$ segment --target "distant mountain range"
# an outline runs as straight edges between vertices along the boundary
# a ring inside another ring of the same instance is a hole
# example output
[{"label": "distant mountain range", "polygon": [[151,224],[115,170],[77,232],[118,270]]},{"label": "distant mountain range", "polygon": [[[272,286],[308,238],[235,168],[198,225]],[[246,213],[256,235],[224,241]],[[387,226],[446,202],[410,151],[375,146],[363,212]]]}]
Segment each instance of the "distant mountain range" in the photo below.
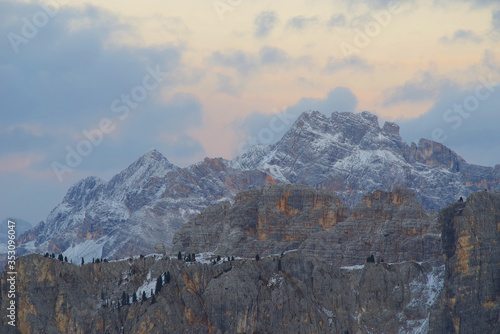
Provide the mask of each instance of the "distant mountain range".
[{"label": "distant mountain range", "polygon": [[441,144],[425,139],[409,145],[401,139],[398,124],[387,122],[380,128],[376,116],[367,112],[357,114],[335,112],[329,117],[315,111],[307,111],[300,116],[278,143],[269,146],[259,145],[231,161],[220,158],[209,158],[185,168],[176,167],[156,150],[151,150],[107,182],[95,177],[85,178],[71,187],[60,204],[53,209],[47,219],[18,238],[20,253],[39,252],[63,253],[74,261],[96,257],[119,258],[153,252],[155,243],[161,242],[171,249],[174,234],[188,220],[205,208],[226,200],[232,201],[237,193],[271,183],[295,183],[335,191],[342,202],[351,207],[363,198],[364,194],[378,189],[387,191],[397,186],[410,189],[415,195],[415,199],[422,202],[424,208],[437,210],[477,190],[500,190],[500,165],[486,167],[469,164],[452,150]]}]

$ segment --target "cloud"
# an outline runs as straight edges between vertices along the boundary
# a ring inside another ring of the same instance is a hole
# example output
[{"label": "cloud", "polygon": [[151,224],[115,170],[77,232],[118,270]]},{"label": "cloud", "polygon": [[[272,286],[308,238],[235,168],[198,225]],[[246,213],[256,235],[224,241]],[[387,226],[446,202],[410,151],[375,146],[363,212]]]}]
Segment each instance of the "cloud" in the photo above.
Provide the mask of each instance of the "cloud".
[{"label": "cloud", "polygon": [[226,75],[221,73],[217,73],[217,91],[220,92],[235,96],[239,95],[239,90],[234,81],[232,77]]},{"label": "cloud", "polygon": [[21,126],[14,126],[13,128],[5,130],[0,135],[0,141],[2,144],[0,147],[0,156],[16,152],[27,152],[35,150],[40,150],[49,147],[54,143],[55,139],[53,136],[45,133],[41,134],[35,133]]},{"label": "cloud", "polygon": [[185,134],[181,134],[181,135],[173,137],[167,138],[164,140],[160,136],[159,141],[164,141],[163,149],[162,150],[166,156],[173,156],[177,159],[182,159],[189,158],[205,153],[204,149],[199,140],[193,138]]},{"label": "cloud", "polygon": [[[16,112],[7,112],[7,116],[2,125],[12,125],[29,122],[39,122],[46,123],[47,119],[55,126],[73,126],[82,124],[109,110],[112,101],[142,81],[148,66],[161,65],[165,71],[179,65],[181,53],[181,49],[174,46],[146,47],[127,47],[114,44],[111,40],[115,33],[132,32],[131,28],[123,25],[117,18],[106,12],[93,7],[88,6],[80,9],[61,7],[58,14],[44,27],[39,28],[38,34],[19,46],[19,53],[15,54],[13,47],[7,38],[0,39],[0,48],[5,51],[0,54],[0,75],[4,84],[0,90],[0,97],[4,110]],[[3,15],[13,17],[0,27],[0,32],[4,36],[12,32],[21,34],[23,24],[22,17],[30,17],[41,8],[32,2],[5,6]]]},{"label": "cloud", "polygon": [[466,30],[460,29],[456,31],[455,31],[452,37],[450,38],[446,36],[441,37],[439,40],[440,43],[446,44],[458,42],[465,42],[467,41],[475,43],[480,43],[483,39],[471,30]]},{"label": "cloud", "polygon": [[498,70],[497,65],[496,59],[495,55],[493,51],[489,49],[486,49],[483,54],[482,62],[482,65],[491,70]]},{"label": "cloud", "polygon": [[372,70],[373,67],[367,63],[364,59],[357,57],[359,56],[354,56],[347,59],[339,59],[331,57],[328,58],[327,63],[324,69],[326,73],[334,73],[344,69],[353,68],[358,68],[362,70],[368,71]]},{"label": "cloud", "polygon": [[274,28],[278,20],[277,17],[276,12],[272,11],[264,11],[257,16],[254,21],[255,29],[255,36],[259,38],[263,38],[268,36]]},{"label": "cloud", "polygon": [[242,74],[248,74],[256,69],[257,63],[255,57],[250,54],[248,54],[241,50],[230,50],[223,53],[224,52],[217,51],[213,52],[210,58],[211,62],[216,65],[229,68],[233,68]]},{"label": "cloud", "polygon": [[[240,134],[239,140],[245,144],[241,148],[244,150],[254,143],[268,144],[277,142],[285,133],[295,121],[302,112],[309,110],[316,110],[321,112],[328,116],[334,111],[349,112],[354,112],[357,105],[357,99],[350,89],[343,87],[338,87],[328,92],[326,98],[301,98],[295,105],[285,108],[281,111],[276,110],[274,114],[268,114],[261,112],[255,112],[249,115],[244,119],[234,122],[235,131]],[[271,139],[267,134],[264,141],[261,140],[263,130],[268,134],[270,129],[272,135]],[[277,115],[283,115],[279,118]]]},{"label": "cloud", "polygon": [[346,19],[344,15],[342,14],[335,14],[337,15],[332,15],[329,21],[328,22],[328,26],[333,27],[344,27],[346,24]]},{"label": "cloud", "polygon": [[[181,85],[198,82],[203,76],[203,70],[189,69],[182,63],[183,47],[170,44],[150,46],[123,45],[115,41],[123,40],[120,36],[132,37],[138,34],[134,27],[124,24],[120,18],[105,10],[93,6],[75,7],[64,6],[44,25],[40,25],[36,34],[28,38],[23,36],[23,17],[30,18],[42,10],[39,4],[34,2],[3,1],[0,5],[0,35],[7,36],[14,34],[26,39],[26,43],[16,44],[7,38],[0,39],[0,95],[3,111],[0,127],[0,141],[9,145],[1,145],[0,159],[11,159],[13,153],[38,159],[14,160],[27,163],[19,173],[25,177],[34,178],[44,177],[53,182],[58,182],[52,167],[53,162],[64,163],[69,149],[75,149],[80,142],[87,139],[81,132],[98,130],[101,119],[110,119],[114,127],[112,132],[103,136],[102,141],[97,145],[93,145],[91,152],[75,169],[67,181],[85,174],[98,174],[122,168],[152,147],[164,148],[169,153],[180,154],[179,159],[200,149],[193,140],[186,142],[185,151],[181,151],[183,140],[175,142],[175,150],[167,143],[157,141],[161,133],[170,132],[178,138],[183,132],[201,125],[203,113],[201,104],[196,97],[180,93],[165,100],[162,93]],[[128,117],[122,119],[113,106],[128,110]],[[183,22],[173,18],[170,25],[181,28]],[[154,75],[170,74],[157,82]],[[43,124],[35,132],[36,124]]]},{"label": "cloud", "polygon": [[435,70],[432,69],[428,71],[418,71],[412,79],[407,81],[401,86],[389,89],[384,92],[385,97],[384,106],[388,106],[403,102],[412,102],[417,103],[419,102],[433,100],[445,91],[453,87],[453,83],[448,80],[438,76]]},{"label": "cloud", "polygon": [[493,30],[498,32],[499,29],[500,31],[500,10],[496,10],[498,11],[493,11],[492,16],[492,22],[491,22]]},{"label": "cloud", "polygon": [[454,150],[469,162],[488,166],[492,166],[500,163],[500,138],[498,134],[498,124],[500,124],[500,115],[498,107],[500,103],[500,84],[484,85],[483,82],[495,82],[491,77],[480,77],[478,81],[470,84],[471,89],[462,90],[457,87],[452,87],[436,97],[436,102],[426,113],[415,119],[397,121],[401,128],[401,135],[406,140],[417,142],[421,138],[427,138],[444,144]]},{"label": "cloud", "polygon": [[266,65],[281,65],[287,63],[289,59],[287,53],[283,50],[279,48],[275,47],[263,46],[265,47],[262,47],[259,53],[260,59],[261,64]]},{"label": "cloud", "polygon": [[317,22],[317,16],[311,17],[297,16],[292,18],[288,21],[287,26],[298,30],[302,30],[311,25]]}]

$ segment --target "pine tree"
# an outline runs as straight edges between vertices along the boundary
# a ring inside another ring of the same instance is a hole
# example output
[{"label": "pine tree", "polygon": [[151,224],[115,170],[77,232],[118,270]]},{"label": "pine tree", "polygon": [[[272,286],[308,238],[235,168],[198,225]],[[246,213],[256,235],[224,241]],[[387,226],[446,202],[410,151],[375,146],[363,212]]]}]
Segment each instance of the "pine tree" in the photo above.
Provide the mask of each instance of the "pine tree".
[{"label": "pine tree", "polygon": [[53,258],[55,258],[55,254],[53,252],[51,255],[51,258],[55,259]]},{"label": "pine tree", "polygon": [[67,256],[64,256],[64,261],[67,262],[68,262],[68,260]]},{"label": "pine tree", "polygon": [[217,255],[217,262],[221,261],[221,259],[220,255]]},{"label": "pine tree", "polygon": [[187,259],[186,261],[189,262],[191,262],[191,254],[188,254]]},{"label": "pine tree", "polygon": [[83,256],[81,259],[81,265],[84,265],[85,262]]},{"label": "pine tree", "polygon": [[124,306],[128,304],[127,295],[125,291],[123,291],[122,296],[122,305]]},{"label": "pine tree", "polygon": [[146,292],[144,291],[143,290],[142,299],[143,301],[147,300]]},{"label": "pine tree", "polygon": [[193,252],[191,258],[192,262],[195,262],[196,260],[195,252],[194,254]]},{"label": "pine tree", "polygon": [[95,262],[96,263],[100,263],[100,259],[98,257]]},{"label": "pine tree", "polygon": [[164,283],[166,284],[170,283],[171,279],[171,275],[169,271],[165,273],[164,274]]},{"label": "pine tree", "polygon": [[138,301],[137,298],[137,294],[138,293],[134,292],[132,299],[133,302],[137,302]]},{"label": "pine tree", "polygon": [[260,258],[259,254],[256,254],[255,259],[257,261],[261,260],[260,259]]},{"label": "pine tree", "polygon": [[282,269],[282,264],[281,259],[278,259],[278,271],[281,271]]},{"label": "pine tree", "polygon": [[178,260],[182,260],[182,255],[180,251],[178,253]]},{"label": "pine tree", "polygon": [[154,294],[152,297],[151,304],[157,303],[156,302],[156,298]]},{"label": "pine tree", "polygon": [[49,257],[49,253],[47,251],[44,256],[45,257]]},{"label": "pine tree", "polygon": [[59,254],[58,259],[60,261],[64,261],[64,258],[62,254]]},{"label": "pine tree", "polygon": [[235,261],[235,259],[233,255],[231,258],[231,261]]},{"label": "pine tree", "polygon": [[374,263],[375,261],[374,256],[373,254],[369,256],[366,260],[366,262]]},{"label": "pine tree", "polygon": [[160,293],[161,290],[163,285],[162,281],[162,277],[161,275],[157,278],[156,287],[156,294]]}]

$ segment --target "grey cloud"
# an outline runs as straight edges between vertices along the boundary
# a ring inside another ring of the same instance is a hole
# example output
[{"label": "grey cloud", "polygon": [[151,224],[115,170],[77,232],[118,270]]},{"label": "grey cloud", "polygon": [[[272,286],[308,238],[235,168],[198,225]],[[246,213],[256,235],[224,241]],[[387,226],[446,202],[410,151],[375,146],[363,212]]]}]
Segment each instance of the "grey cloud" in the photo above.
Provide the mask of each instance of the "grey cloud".
[{"label": "grey cloud", "polygon": [[[350,89],[343,87],[338,87],[328,92],[326,98],[301,98],[295,105],[285,108],[286,118],[290,122],[279,126],[280,130],[273,131],[273,142],[278,141],[290,127],[298,116],[303,112],[307,110],[316,110],[321,112],[328,116],[334,111],[339,111],[354,112],[357,105],[357,99]],[[233,124],[239,133],[243,133],[242,139],[249,138],[258,138],[259,132],[263,129],[271,127],[272,119],[276,117],[276,114],[284,111],[276,111],[273,115],[257,111],[247,116],[245,119],[237,121]]]},{"label": "grey cloud", "polygon": [[163,150],[166,156],[177,157],[175,158],[180,159],[189,158],[201,154],[205,152],[203,147],[200,142],[196,139],[184,134],[182,134],[173,141],[166,142],[163,146]]},{"label": "grey cloud", "polygon": [[276,13],[273,11],[266,11],[261,13],[256,17],[254,21],[254,25],[256,26],[255,35],[256,37],[260,38],[267,37],[274,28],[275,27],[278,20],[277,17]]},{"label": "grey cloud", "polygon": [[287,53],[283,50],[279,48],[275,47],[265,46],[259,51],[260,60],[263,65],[274,65],[283,64],[289,61]]},{"label": "grey cloud", "polygon": [[[436,102],[426,113],[415,119],[397,121],[401,128],[401,135],[405,140],[417,142],[421,138],[428,138],[442,143],[454,150],[470,163],[492,166],[500,163],[500,138],[498,134],[498,124],[500,124],[500,114],[497,109],[500,104],[500,85],[491,87],[493,92],[483,88],[481,94],[489,94],[487,98],[479,100],[477,107],[469,111],[465,108],[461,109],[461,113],[456,111],[457,106],[463,106],[466,101],[472,101],[476,94],[475,88],[468,90],[461,90],[457,88],[451,88],[436,98]],[[475,85],[481,85],[480,80]]]},{"label": "grey cloud", "polygon": [[500,31],[500,10],[499,10],[492,12],[492,28],[498,32],[499,29]]},{"label": "grey cloud", "polygon": [[217,73],[217,91],[231,95],[236,96],[239,94],[239,90],[234,82],[233,78],[229,76],[225,75],[221,73]]},{"label": "grey cloud", "polygon": [[346,19],[344,15],[342,14],[335,14],[337,15],[332,15],[329,21],[328,22],[328,26],[333,27],[344,27],[346,24]]},{"label": "grey cloud", "polygon": [[247,74],[252,71],[256,69],[257,63],[255,57],[240,50],[230,50],[223,53],[219,51],[212,52],[211,59],[212,63],[224,67],[233,68],[242,74]]},{"label": "grey cloud", "polygon": [[384,92],[385,97],[384,106],[388,106],[403,102],[419,102],[434,99],[445,91],[450,89],[454,86],[449,80],[441,78],[433,71],[422,71],[417,73],[414,78],[405,82],[402,86],[396,87],[389,89]]},{"label": "grey cloud", "polygon": [[344,59],[338,59],[331,57],[327,60],[327,63],[324,70],[328,73],[334,73],[344,69],[353,68],[358,68],[362,70],[368,71],[372,70],[373,67],[370,65],[363,59],[356,56],[352,56],[348,60]]},{"label": "grey cloud", "polygon": [[302,30],[308,26],[312,24],[317,22],[317,18],[315,17],[311,17],[297,16],[290,19],[287,24],[290,27],[298,30]]},{"label": "grey cloud", "polygon": [[460,29],[456,31],[455,31],[452,37],[450,38],[446,36],[441,37],[438,42],[445,44],[459,42],[469,41],[475,43],[480,43],[483,39],[471,30],[466,30]]},{"label": "grey cloud", "polygon": [[53,136],[46,134],[35,134],[26,130],[19,126],[13,128],[8,130],[4,130],[0,135],[0,151],[0,156],[5,154],[35,151],[48,148],[55,142],[55,138]]}]

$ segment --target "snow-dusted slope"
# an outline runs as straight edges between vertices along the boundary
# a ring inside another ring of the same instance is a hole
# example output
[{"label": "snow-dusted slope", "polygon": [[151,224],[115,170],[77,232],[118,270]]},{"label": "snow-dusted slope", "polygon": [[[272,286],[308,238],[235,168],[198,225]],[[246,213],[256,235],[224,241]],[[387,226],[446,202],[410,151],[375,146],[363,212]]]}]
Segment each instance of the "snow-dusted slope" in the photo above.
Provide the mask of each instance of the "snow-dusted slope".
[{"label": "snow-dusted slope", "polygon": [[161,242],[170,248],[174,233],[193,215],[223,199],[231,199],[240,191],[266,182],[266,174],[257,170],[249,171],[240,171],[229,168],[223,159],[208,159],[183,169],[174,166],[157,151],[151,150],[113,178],[108,183],[96,177],[90,177],[80,181],[71,187],[60,204],[49,214],[46,221],[20,237],[19,253],[30,252],[61,252],[74,262],[80,263],[82,256],[88,261],[91,257],[120,258],[132,255],[152,253],[155,243]]},{"label": "snow-dusted slope", "polygon": [[246,153],[234,159],[231,166],[242,169],[259,169],[267,172],[282,182],[299,183],[329,189],[338,192],[342,199],[351,205],[359,201],[364,193],[378,189],[389,190],[396,186],[408,187],[415,192],[426,208],[438,209],[458,199],[486,186],[492,188],[499,188],[500,165],[495,169],[470,165],[453,151],[438,143],[423,138],[417,146],[414,142],[410,146],[403,141],[399,134],[399,125],[387,121],[381,128],[375,115],[365,112],[358,114],[333,112],[330,118],[316,111],[309,111],[302,114],[280,141],[270,146],[256,146]]}]

